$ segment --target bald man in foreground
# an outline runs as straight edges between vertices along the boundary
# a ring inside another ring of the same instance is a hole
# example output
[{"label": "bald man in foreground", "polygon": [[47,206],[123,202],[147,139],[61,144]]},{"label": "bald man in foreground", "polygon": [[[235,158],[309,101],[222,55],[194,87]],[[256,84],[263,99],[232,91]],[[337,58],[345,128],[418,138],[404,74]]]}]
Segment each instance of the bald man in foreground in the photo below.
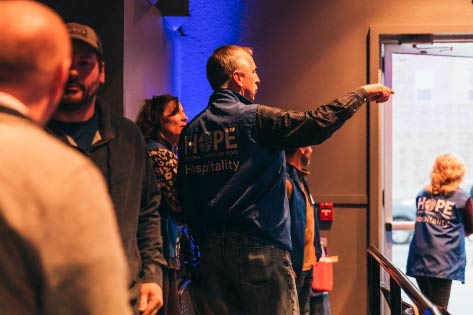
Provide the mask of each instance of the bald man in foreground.
[{"label": "bald man in foreground", "polygon": [[61,97],[71,61],[71,45],[64,23],[58,15],[45,6],[33,1],[0,1],[0,119],[0,220],[0,314],[16,315],[67,314],[100,314],[131,315],[127,292],[127,269],[111,203],[101,174],[87,159],[48,134],[42,128],[54,111]]}]

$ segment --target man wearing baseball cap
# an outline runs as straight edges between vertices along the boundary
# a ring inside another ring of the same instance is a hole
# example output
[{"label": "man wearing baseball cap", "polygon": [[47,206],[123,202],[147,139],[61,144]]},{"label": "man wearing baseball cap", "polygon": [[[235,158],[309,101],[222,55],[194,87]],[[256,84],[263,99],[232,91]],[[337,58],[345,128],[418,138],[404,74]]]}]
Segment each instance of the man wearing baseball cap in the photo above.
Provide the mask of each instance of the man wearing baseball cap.
[{"label": "man wearing baseball cap", "polygon": [[69,33],[70,37],[73,41],[76,40],[81,41],[87,44],[93,48],[100,58],[103,56],[102,45],[100,40],[96,33],[93,29],[88,26],[71,22],[73,23],[66,23],[66,27]]},{"label": "man wearing baseball cap", "polygon": [[94,30],[88,26],[76,23],[67,23],[67,28],[72,41],[73,49],[72,64],[69,71],[69,76],[60,105],[48,127],[53,133],[71,146],[75,147],[93,160],[105,177],[113,203],[130,272],[130,296],[135,314],[154,315],[163,304],[162,289],[162,266],[166,265],[162,251],[162,240],[159,214],[157,210],[160,200],[155,178],[145,148],[145,142],[138,127],[131,121],[110,111],[110,108],[97,95],[99,85],[105,82],[105,77],[102,46],[99,38]]}]

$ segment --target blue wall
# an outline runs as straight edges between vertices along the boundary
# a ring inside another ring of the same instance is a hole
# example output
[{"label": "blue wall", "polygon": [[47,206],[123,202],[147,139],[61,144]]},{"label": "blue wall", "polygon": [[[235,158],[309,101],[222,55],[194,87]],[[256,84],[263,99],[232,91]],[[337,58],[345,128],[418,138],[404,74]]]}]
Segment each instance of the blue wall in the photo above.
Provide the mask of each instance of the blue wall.
[{"label": "blue wall", "polygon": [[217,47],[226,44],[248,45],[241,41],[241,31],[244,27],[243,23],[246,1],[240,0],[190,0],[190,17],[186,18],[179,29],[173,29],[182,22],[171,17],[164,17],[164,23],[173,45],[172,72],[172,93],[179,97],[187,115],[191,119],[207,106],[208,99],[212,91],[206,77],[205,70],[207,59]]}]

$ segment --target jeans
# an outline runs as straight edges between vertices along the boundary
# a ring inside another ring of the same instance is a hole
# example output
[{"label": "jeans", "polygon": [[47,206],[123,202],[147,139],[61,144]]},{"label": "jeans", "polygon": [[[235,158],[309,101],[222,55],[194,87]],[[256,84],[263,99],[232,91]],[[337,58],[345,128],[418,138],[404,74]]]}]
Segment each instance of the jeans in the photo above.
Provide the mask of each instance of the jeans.
[{"label": "jeans", "polygon": [[330,315],[331,313],[330,305],[329,301],[329,297],[327,292],[315,292],[313,291],[310,298],[310,315]]},{"label": "jeans", "polygon": [[428,277],[416,276],[415,278],[422,293],[434,304],[441,307],[447,308],[449,300],[452,282],[452,280],[448,279],[443,279]]},{"label": "jeans", "polygon": [[296,288],[289,253],[272,245],[265,245],[234,232],[227,232],[220,234],[213,234],[209,236],[206,244],[200,244],[201,254],[201,268],[193,290],[193,295],[199,315],[299,315],[299,311]]},{"label": "jeans", "polygon": [[301,315],[309,315],[309,302],[310,298],[311,286],[313,278],[312,268],[307,271],[302,271],[300,275],[296,279],[296,284],[298,296],[299,306]]}]

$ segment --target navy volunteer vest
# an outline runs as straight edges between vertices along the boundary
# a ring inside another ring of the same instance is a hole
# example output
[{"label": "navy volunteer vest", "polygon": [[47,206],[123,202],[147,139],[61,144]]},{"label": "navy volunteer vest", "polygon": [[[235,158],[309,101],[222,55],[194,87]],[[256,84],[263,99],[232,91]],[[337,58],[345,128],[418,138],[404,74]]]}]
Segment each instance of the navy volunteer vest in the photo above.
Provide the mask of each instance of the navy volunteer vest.
[{"label": "navy volunteer vest", "polygon": [[211,96],[207,108],[188,124],[181,134],[179,149],[178,184],[180,202],[191,229],[199,242],[210,234],[231,231],[240,233],[265,244],[271,244],[286,250],[291,250],[290,227],[290,219],[285,189],[285,159],[283,151],[269,151],[258,144],[255,124],[257,105],[237,93],[227,90],[217,90]]},{"label": "navy volunteer vest", "polygon": [[466,191],[459,189],[447,198],[441,195],[432,195],[424,190],[416,197],[417,213],[414,236],[410,245],[406,273],[410,276],[424,276],[445,279],[458,280],[464,282],[464,277],[466,261],[465,246],[465,234],[462,219],[461,212],[470,196]]}]

